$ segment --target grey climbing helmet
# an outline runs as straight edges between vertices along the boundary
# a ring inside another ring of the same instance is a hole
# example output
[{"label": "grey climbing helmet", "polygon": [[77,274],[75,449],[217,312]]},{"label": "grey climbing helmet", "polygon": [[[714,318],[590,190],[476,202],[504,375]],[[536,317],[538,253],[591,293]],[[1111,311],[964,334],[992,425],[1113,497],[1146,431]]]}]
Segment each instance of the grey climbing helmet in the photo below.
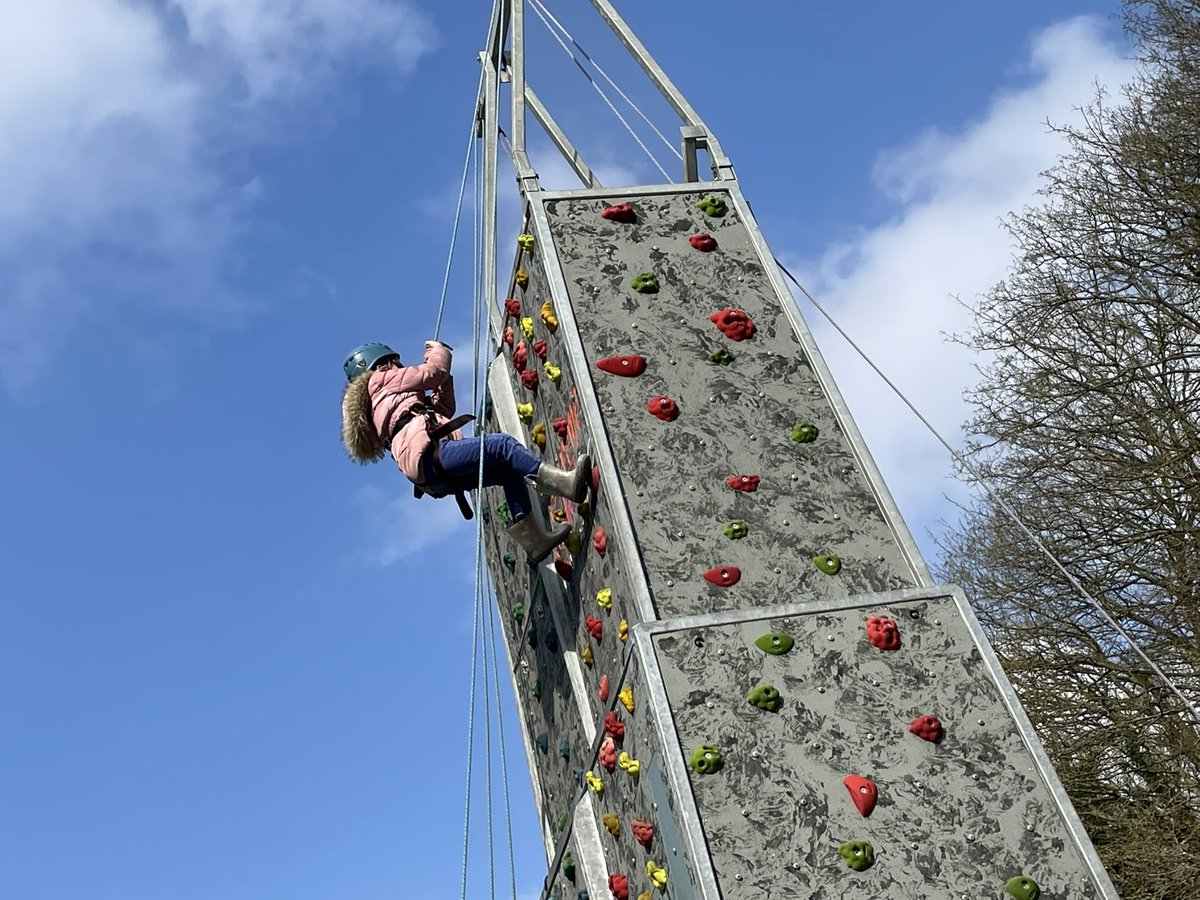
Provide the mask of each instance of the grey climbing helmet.
[{"label": "grey climbing helmet", "polygon": [[384,343],[367,343],[354,348],[346,358],[343,367],[348,381],[352,381],[356,376],[363,372],[371,369],[381,362],[393,358],[399,361],[400,357],[398,353]]}]

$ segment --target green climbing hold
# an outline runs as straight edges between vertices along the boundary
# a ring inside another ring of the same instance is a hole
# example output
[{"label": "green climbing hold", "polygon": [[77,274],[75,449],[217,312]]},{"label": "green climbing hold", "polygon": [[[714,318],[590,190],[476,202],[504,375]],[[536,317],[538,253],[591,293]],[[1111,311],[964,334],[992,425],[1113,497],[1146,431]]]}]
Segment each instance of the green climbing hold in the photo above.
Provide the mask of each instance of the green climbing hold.
[{"label": "green climbing hold", "polygon": [[748,534],[748,526],[745,520],[734,520],[724,526],[723,531],[726,537],[735,540],[743,538]]},{"label": "green climbing hold", "polygon": [[697,203],[697,207],[708,215],[716,217],[721,217],[725,215],[727,211],[727,206],[724,199],[716,195],[708,195]]},{"label": "green climbing hold", "polygon": [[819,434],[819,430],[816,425],[809,423],[797,423],[793,428],[791,432],[791,440],[797,443],[808,443],[814,441]]},{"label": "green climbing hold", "polygon": [[506,501],[502,501],[496,508],[496,513],[499,519],[506,525],[512,524],[512,518]]},{"label": "green climbing hold", "polygon": [[560,869],[563,875],[569,880],[573,882],[576,876],[576,871],[575,862],[572,854],[568,851],[563,855]]},{"label": "green climbing hold", "polygon": [[782,698],[778,690],[770,684],[762,684],[752,689],[746,697],[749,704],[763,710],[773,712],[778,711],[782,704]]},{"label": "green climbing hold", "polygon": [[723,348],[719,348],[712,351],[708,356],[708,360],[719,365],[726,366],[730,364],[734,358],[734,354],[728,350]]},{"label": "green climbing hold", "polygon": [[635,276],[631,281],[631,285],[635,291],[642,293],[656,293],[660,290],[657,278],[653,273],[642,273]]},{"label": "green climbing hold", "polygon": [[1038,900],[1040,893],[1040,888],[1035,880],[1023,875],[1011,877],[1006,883],[1005,890],[1017,900]]},{"label": "green climbing hold", "polygon": [[541,700],[542,695],[542,688],[539,680],[535,680],[532,686],[532,693],[535,699]]},{"label": "green climbing hold", "polygon": [[838,556],[831,554],[812,556],[812,562],[823,572],[829,575],[835,575],[841,570],[841,561]]},{"label": "green climbing hold", "polygon": [[771,655],[781,655],[790,651],[794,645],[794,639],[789,635],[782,632],[768,632],[755,640],[755,644],[758,648]]},{"label": "green climbing hold", "polygon": [[723,762],[721,752],[717,746],[709,744],[701,744],[694,751],[690,759],[690,765],[698,774],[705,775],[712,774],[722,768]]},{"label": "green climbing hold", "polygon": [[841,857],[848,867],[856,871],[864,871],[872,866],[874,861],[874,853],[872,845],[868,841],[858,840],[853,840],[844,843],[840,846],[838,852]]},{"label": "green climbing hold", "polygon": [[503,562],[510,572],[511,573],[515,572],[515,568],[517,560],[515,554],[510,551],[504,554],[503,558]]},{"label": "green climbing hold", "polygon": [[565,828],[569,818],[568,812],[564,810],[559,813],[557,819],[557,827],[560,832]]},{"label": "green climbing hold", "polygon": [[524,604],[518,602],[513,605],[511,612],[513,619],[519,624],[523,623],[525,612]]},{"label": "green climbing hold", "polygon": [[539,750],[544,754],[548,753],[549,745],[549,738],[547,733],[543,732],[535,737],[535,742]]}]

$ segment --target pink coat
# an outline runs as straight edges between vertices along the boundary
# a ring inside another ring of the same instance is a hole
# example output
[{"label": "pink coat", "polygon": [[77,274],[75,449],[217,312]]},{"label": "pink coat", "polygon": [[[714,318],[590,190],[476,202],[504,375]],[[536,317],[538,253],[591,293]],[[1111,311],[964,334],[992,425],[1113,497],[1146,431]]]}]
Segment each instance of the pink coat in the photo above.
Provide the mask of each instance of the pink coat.
[{"label": "pink coat", "polygon": [[[394,427],[415,404],[422,403],[432,407],[441,423],[454,416],[456,406],[451,368],[451,351],[444,345],[435,341],[427,341],[424,362],[418,365],[380,368],[370,376],[368,387],[372,410],[372,419],[378,434],[386,440]],[[390,443],[391,453],[401,471],[413,482],[419,484],[424,482],[425,474],[421,469],[421,463],[430,444],[425,416],[416,415],[409,418]],[[450,438],[461,438],[461,432],[454,432]]]}]

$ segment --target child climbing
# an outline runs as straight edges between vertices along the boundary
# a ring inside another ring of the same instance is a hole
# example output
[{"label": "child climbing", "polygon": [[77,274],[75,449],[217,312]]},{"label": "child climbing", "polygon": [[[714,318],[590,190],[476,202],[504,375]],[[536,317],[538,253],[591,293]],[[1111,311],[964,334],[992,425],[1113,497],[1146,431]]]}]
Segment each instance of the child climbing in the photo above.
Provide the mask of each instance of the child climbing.
[{"label": "child climbing", "polygon": [[467,518],[471,516],[463,495],[478,484],[482,443],[483,485],[502,487],[512,521],[508,531],[536,564],[569,535],[570,525],[558,524],[548,532],[532,513],[526,480],[548,492],[579,503],[586,497],[591,469],[590,457],[582,454],[573,470],[562,470],[544,463],[510,434],[500,433],[464,438],[458,428],[474,417],[454,417],[456,406],[451,368],[451,348],[437,340],[426,341],[423,364],[404,366],[398,353],[383,343],[367,343],[353,349],[343,364],[348,383],[342,398],[342,433],[344,446],[352,459],[363,464],[380,461],[389,449],[400,471],[413,483],[416,496],[457,496]]}]

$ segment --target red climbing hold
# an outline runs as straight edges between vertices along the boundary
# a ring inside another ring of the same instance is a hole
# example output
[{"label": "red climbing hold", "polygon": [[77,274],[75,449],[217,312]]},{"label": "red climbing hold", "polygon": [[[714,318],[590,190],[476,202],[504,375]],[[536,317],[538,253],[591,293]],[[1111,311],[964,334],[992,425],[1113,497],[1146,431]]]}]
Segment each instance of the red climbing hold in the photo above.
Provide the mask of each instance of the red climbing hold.
[{"label": "red climbing hold", "polygon": [[741,341],[751,337],[755,334],[756,328],[753,322],[745,311],[732,308],[725,308],[711,315],[710,320],[714,322],[722,333],[734,341]]},{"label": "red climbing hold", "polygon": [[615,900],[628,900],[629,894],[628,879],[626,875],[618,873],[610,875],[608,881],[609,888]]},{"label": "red climbing hold", "polygon": [[598,689],[598,697],[602,703],[606,703],[609,697],[610,691],[610,683],[607,674],[601,676]]},{"label": "red climbing hold", "polygon": [[586,629],[591,636],[598,641],[602,639],[603,629],[603,625],[602,621],[594,617],[589,616],[586,620]]},{"label": "red climbing hold", "polygon": [[547,341],[544,339],[538,339],[532,344],[533,353],[540,359],[545,360],[548,354]]},{"label": "red climbing hold", "polygon": [[598,758],[600,763],[607,772],[612,772],[616,769],[617,754],[615,743],[612,737],[608,736],[601,743],[598,753]]},{"label": "red climbing hold", "polygon": [[740,580],[741,572],[739,568],[732,566],[726,566],[711,569],[703,573],[704,579],[715,585],[722,587],[728,587],[734,585]]},{"label": "red climbing hold", "polygon": [[597,526],[593,534],[592,541],[593,546],[597,553],[601,558],[605,557],[607,549],[607,536],[603,526]]},{"label": "red climbing hold", "polygon": [[573,577],[573,566],[567,560],[560,558],[556,558],[554,562],[554,566],[557,573],[564,581],[570,582]]},{"label": "red climbing hold", "polygon": [[561,440],[566,440],[568,435],[568,420],[564,417],[553,420],[552,429]]},{"label": "red climbing hold", "polygon": [[898,649],[901,645],[900,635],[896,621],[889,617],[872,616],[867,619],[867,633],[870,643],[878,649],[890,651]]},{"label": "red climbing hold", "polygon": [[603,371],[619,376],[634,377],[642,374],[646,368],[646,361],[644,357],[637,355],[607,357],[597,361],[596,366]]},{"label": "red climbing hold", "polygon": [[925,714],[915,718],[908,729],[911,733],[924,740],[933,743],[939,742],[943,736],[944,730],[942,723],[936,716]]},{"label": "red climbing hold", "polygon": [[601,217],[607,220],[630,224],[636,222],[636,214],[632,207],[627,203],[623,203],[608,207],[601,212]]},{"label": "red climbing hold", "polygon": [[623,741],[625,734],[625,726],[618,716],[615,712],[611,711],[605,715],[604,726],[605,733],[612,737],[616,741]]},{"label": "red climbing hold", "polygon": [[514,341],[514,332],[512,326],[506,326],[506,327],[503,333],[503,342],[512,348]]},{"label": "red climbing hold", "polygon": [[679,416],[679,408],[677,403],[672,399],[668,397],[660,395],[653,396],[648,405],[648,412],[666,422],[674,421]]},{"label": "red climbing hold", "polygon": [[746,474],[748,475],[730,476],[727,480],[727,485],[734,490],[744,492],[756,492],[760,483],[760,476],[753,474]]},{"label": "red climbing hold", "polygon": [[716,249],[717,243],[715,239],[710,234],[704,233],[700,233],[689,238],[690,244],[696,249],[703,252],[709,252]]},{"label": "red climbing hold", "polygon": [[507,298],[504,305],[506,315],[510,317],[519,317],[521,312],[520,302],[516,299],[512,298]]},{"label": "red climbing hold", "polygon": [[521,373],[521,382],[527,389],[536,390],[539,379],[539,374],[537,370],[532,369]]},{"label": "red climbing hold", "polygon": [[528,352],[525,342],[521,341],[515,347],[512,354],[512,360],[514,368],[518,373],[525,373],[528,361]]},{"label": "red climbing hold", "polygon": [[591,472],[591,484],[593,493],[598,493],[600,485],[600,468],[597,466],[593,466]]},{"label": "red climbing hold", "polygon": [[643,820],[639,820],[635,819],[630,823],[630,827],[633,834],[638,843],[642,845],[645,849],[649,850],[653,840],[654,832],[652,824]]},{"label": "red climbing hold", "polygon": [[876,785],[869,779],[856,775],[848,775],[842,781],[847,788],[856,807],[863,817],[869,817],[876,806],[878,793]]}]

